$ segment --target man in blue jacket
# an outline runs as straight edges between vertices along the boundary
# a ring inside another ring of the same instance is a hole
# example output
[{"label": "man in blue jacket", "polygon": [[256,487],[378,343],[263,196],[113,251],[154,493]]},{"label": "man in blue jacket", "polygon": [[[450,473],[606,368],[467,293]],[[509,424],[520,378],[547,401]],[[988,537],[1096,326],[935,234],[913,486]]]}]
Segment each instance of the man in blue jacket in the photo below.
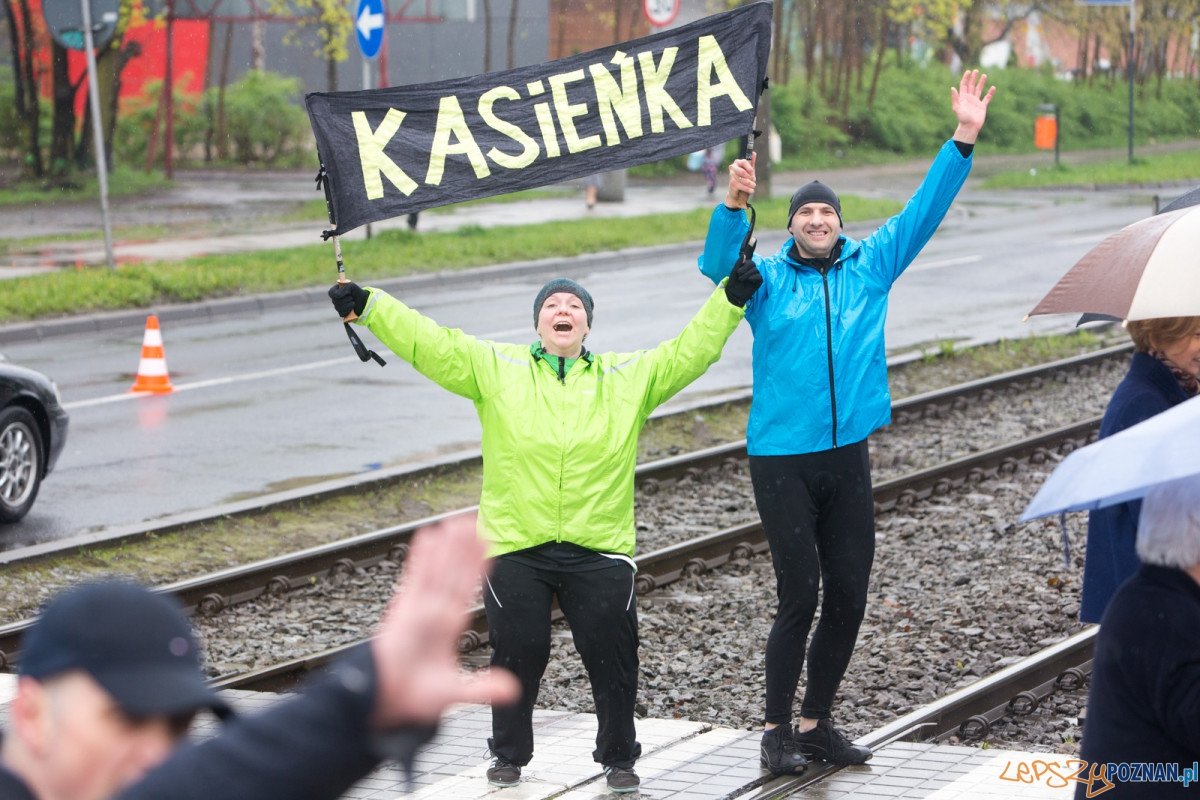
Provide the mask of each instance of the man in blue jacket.
[{"label": "man in blue jacket", "polygon": [[[985,91],[986,76],[975,70],[964,72],[958,88],[950,90],[951,107],[959,122],[952,139],[942,146],[922,183],[902,211],[861,242],[843,234],[840,199],[828,186],[813,180],[792,196],[788,219],[790,238],[775,255],[753,256],[764,281],[746,305],[746,317],[753,331],[753,402],[748,423],[747,446],[756,501],[773,557],[780,606],[766,648],[766,709],[761,761],[774,774],[802,773],[811,758],[838,764],[859,764],[870,758],[871,750],[848,741],[830,722],[833,700],[851,657],[864,611],[874,550],[874,513],[866,437],[890,420],[890,395],[887,383],[884,331],[889,289],[934,233],[970,172],[973,148],[996,88]],[[736,262],[749,228],[744,210],[755,187],[755,160],[734,161],[725,202],[714,209],[699,267],[707,277],[718,283]],[[793,703],[804,664],[809,630],[817,609],[818,587],[823,589],[820,619],[808,650],[808,680],[798,722],[793,726]]]}]

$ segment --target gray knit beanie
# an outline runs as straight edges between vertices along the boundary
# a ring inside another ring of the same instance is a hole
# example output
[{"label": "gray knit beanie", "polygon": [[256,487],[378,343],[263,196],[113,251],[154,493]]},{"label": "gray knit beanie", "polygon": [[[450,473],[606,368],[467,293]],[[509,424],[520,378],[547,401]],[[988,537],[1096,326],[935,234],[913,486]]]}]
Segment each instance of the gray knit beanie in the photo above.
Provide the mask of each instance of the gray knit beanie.
[{"label": "gray knit beanie", "polygon": [[842,224],[840,200],[836,193],[831,189],[819,181],[814,180],[798,189],[793,195],[790,203],[787,224],[789,229],[793,218],[800,207],[808,203],[825,203],[833,207],[839,218],[839,224]]},{"label": "gray knit beanie", "polygon": [[582,303],[585,311],[588,327],[592,325],[594,303],[592,297],[581,285],[574,281],[566,278],[561,277],[553,279],[545,284],[538,293],[534,301],[533,310],[533,322],[536,329],[540,312],[546,300],[550,295],[562,292],[574,294]]}]

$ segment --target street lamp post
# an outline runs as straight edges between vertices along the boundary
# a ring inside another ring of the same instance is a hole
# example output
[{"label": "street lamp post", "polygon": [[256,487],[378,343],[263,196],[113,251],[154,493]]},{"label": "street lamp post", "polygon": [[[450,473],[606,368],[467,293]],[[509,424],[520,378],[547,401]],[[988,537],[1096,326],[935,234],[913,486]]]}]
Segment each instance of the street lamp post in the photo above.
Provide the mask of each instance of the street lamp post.
[{"label": "street lamp post", "polygon": [[88,75],[89,102],[91,111],[98,184],[99,188],[105,247],[106,263],[110,269],[115,269],[111,225],[109,214],[107,172],[105,146],[102,129],[92,22],[89,0],[81,0],[81,6],[85,52]]}]

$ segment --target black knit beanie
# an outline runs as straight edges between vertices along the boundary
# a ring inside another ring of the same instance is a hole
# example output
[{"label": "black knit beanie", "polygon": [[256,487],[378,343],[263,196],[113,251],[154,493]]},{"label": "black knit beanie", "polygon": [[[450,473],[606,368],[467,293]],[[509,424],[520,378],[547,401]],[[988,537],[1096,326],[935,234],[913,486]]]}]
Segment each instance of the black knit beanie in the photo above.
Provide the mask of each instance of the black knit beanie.
[{"label": "black knit beanie", "polygon": [[538,293],[534,301],[533,310],[534,327],[537,327],[539,314],[546,300],[550,295],[562,292],[574,294],[582,303],[585,311],[588,327],[592,325],[594,303],[590,294],[578,283],[569,279],[560,277],[553,279],[545,284]]},{"label": "black knit beanie", "polygon": [[840,200],[836,193],[831,189],[819,181],[814,180],[798,189],[792,196],[786,225],[790,228],[792,220],[799,208],[808,203],[825,203],[833,207],[838,216],[840,226],[842,223]]}]

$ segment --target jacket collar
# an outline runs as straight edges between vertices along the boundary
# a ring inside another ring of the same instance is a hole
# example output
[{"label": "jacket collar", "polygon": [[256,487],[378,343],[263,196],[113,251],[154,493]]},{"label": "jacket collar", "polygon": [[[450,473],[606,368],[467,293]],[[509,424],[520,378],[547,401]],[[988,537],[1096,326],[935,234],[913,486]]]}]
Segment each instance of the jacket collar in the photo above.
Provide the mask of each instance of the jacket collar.
[{"label": "jacket collar", "polygon": [[1167,396],[1172,397],[1176,396],[1181,400],[1190,399],[1168,367],[1149,354],[1141,352],[1135,352],[1130,364],[1130,373],[1153,384]]},{"label": "jacket collar", "polygon": [[[835,248],[837,254],[833,266],[840,268],[845,260],[857,253],[861,246],[861,242],[843,233],[839,237],[839,243]],[[799,260],[793,257],[794,247],[794,237],[789,236],[782,246],[778,254],[788,265],[797,270],[803,267],[818,269],[815,265],[804,259]],[[836,248],[840,246],[840,251]]]},{"label": "jacket collar", "polygon": [[[546,353],[539,340],[535,340],[530,346],[530,354],[535,361],[540,360]],[[576,358],[584,360],[588,364],[594,363],[595,355],[584,346],[581,350],[581,354]],[[575,359],[566,359],[570,361]]]}]

